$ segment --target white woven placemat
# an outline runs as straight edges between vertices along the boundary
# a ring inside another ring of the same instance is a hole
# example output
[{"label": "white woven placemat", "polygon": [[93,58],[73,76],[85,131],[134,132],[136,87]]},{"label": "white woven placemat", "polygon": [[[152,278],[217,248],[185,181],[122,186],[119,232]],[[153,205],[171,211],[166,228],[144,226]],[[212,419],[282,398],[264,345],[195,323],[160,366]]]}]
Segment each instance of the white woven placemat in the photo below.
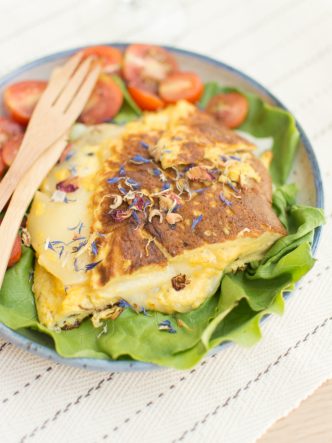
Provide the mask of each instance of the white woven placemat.
[{"label": "white woven placemat", "polygon": [[180,372],[169,370],[147,373],[97,373],[61,366],[29,354],[4,341],[0,341],[0,436],[1,442],[123,442],[194,442],[211,441],[231,443],[246,443],[255,441],[271,424],[296,406],[326,379],[332,377],[332,150],[332,45],[331,20],[332,3],[328,0],[274,0],[219,0],[159,2],[152,16],[146,12],[144,0],[128,14],[122,1],[94,0],[58,0],[52,3],[41,0],[0,0],[0,74],[4,74],[17,65],[47,53],[77,45],[112,40],[130,40],[168,43],[206,53],[244,70],[270,88],[295,114],[311,139],[320,162],[325,183],[327,224],[324,229],[316,266],[302,281],[295,294],[288,300],[284,316],[271,318],[263,324],[264,339],[251,350],[232,346],[208,357],[192,371]]}]

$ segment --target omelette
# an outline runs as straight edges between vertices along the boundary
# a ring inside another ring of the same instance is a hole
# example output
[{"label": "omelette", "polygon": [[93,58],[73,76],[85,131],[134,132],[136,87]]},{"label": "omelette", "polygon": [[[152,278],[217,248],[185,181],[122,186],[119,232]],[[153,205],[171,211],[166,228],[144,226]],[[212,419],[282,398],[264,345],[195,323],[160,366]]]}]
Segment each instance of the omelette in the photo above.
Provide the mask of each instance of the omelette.
[{"label": "omelette", "polygon": [[233,272],[250,262],[261,259],[275,241],[287,232],[272,209],[272,185],[268,170],[255,154],[255,146],[237,133],[222,126],[210,116],[184,100],[157,112],[144,114],[141,118],[122,127],[110,124],[99,125],[91,128],[81,127],[82,134],[72,142],[65,160],[53,168],[34,197],[27,225],[36,254],[33,290],[40,322],[50,329],[69,329],[78,326],[85,317],[91,317],[94,327],[99,327],[104,319],[116,319],[127,305],[140,312],[151,310],[167,313],[186,312],[196,309],[217,290],[224,273]]}]

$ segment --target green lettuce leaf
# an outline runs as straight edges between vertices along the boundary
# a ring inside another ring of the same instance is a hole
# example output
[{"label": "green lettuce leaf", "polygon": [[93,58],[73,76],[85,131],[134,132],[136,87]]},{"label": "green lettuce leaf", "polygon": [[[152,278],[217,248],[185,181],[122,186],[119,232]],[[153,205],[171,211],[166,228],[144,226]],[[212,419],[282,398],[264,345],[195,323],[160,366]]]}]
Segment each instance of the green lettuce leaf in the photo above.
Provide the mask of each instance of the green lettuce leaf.
[{"label": "green lettuce leaf", "polygon": [[[284,308],[283,293],[293,287],[295,282],[313,266],[314,262],[309,249],[313,230],[325,221],[321,210],[291,204],[294,191],[291,185],[281,187],[273,194],[279,213],[284,215],[286,224],[291,227],[291,233],[275,243],[261,263],[253,263],[246,271],[233,274],[226,274],[222,279],[221,290],[197,309],[186,314],[168,315],[155,312],[147,312],[147,316],[127,308],[115,321],[108,320],[103,327],[95,329],[88,318],[77,329],[58,332],[48,330],[38,322],[32,289],[31,273],[33,268],[34,255],[31,249],[25,248],[20,263],[7,271],[0,293],[0,321],[24,335],[47,346],[53,346],[62,357],[84,357],[108,359],[130,358],[181,369],[191,368],[213,347],[227,341],[232,341],[246,347],[255,343],[261,338],[260,321],[265,315],[273,313],[281,314]],[[158,323],[168,319],[177,333],[172,334],[158,329]]]},{"label": "green lettuce leaf", "polygon": [[142,112],[130,95],[125,84],[119,76],[115,75],[112,78],[120,88],[123,94],[123,98],[124,98],[122,106],[120,110],[113,120],[113,123],[118,124],[125,124],[136,119],[142,114]]},{"label": "green lettuce leaf", "polygon": [[[34,265],[34,255],[33,250],[25,247],[21,261],[7,271],[0,293],[0,321],[34,341],[55,349],[63,357],[83,357],[103,359],[134,359],[180,369],[191,368],[213,347],[229,341],[245,346],[253,345],[261,338],[260,319],[269,314],[282,314],[284,307],[283,294],[294,287],[295,283],[313,266],[314,260],[311,255],[311,244],[315,228],[324,223],[323,213],[320,209],[296,205],[296,186],[284,184],[292,165],[299,138],[293,117],[284,111],[266,104],[253,94],[244,93],[249,101],[250,109],[247,119],[239,129],[258,137],[274,137],[273,149],[274,155],[271,167],[271,174],[275,185],[279,185],[273,193],[273,206],[281,221],[290,233],[276,242],[265,255],[263,261],[251,263],[245,271],[227,274],[222,277],[220,290],[197,309],[185,314],[167,315],[156,312],[138,313],[128,307],[116,320],[106,321],[101,328],[95,329],[88,318],[78,328],[66,331],[50,331],[38,322],[32,289],[32,272]],[[124,103],[114,122],[120,124],[136,119],[142,113],[130,96],[122,80],[115,75],[114,79],[123,91]],[[220,92],[234,89],[220,87],[216,82],[206,83],[200,106],[204,108],[212,96]],[[158,325],[164,321],[169,321],[176,333],[159,330]]]},{"label": "green lettuce leaf", "polygon": [[273,147],[272,145],[273,158],[270,167],[270,171],[273,181],[277,185],[281,185],[285,183],[291,170],[299,142],[299,133],[297,129],[295,120],[291,114],[284,110],[266,103],[256,95],[233,88],[220,86],[217,82],[210,82],[205,85],[203,94],[199,104],[201,108],[205,108],[211,98],[217,94],[222,92],[235,91],[242,93],[248,99],[249,105],[249,112],[245,121],[238,129],[248,133],[256,137],[268,137],[273,136]]}]

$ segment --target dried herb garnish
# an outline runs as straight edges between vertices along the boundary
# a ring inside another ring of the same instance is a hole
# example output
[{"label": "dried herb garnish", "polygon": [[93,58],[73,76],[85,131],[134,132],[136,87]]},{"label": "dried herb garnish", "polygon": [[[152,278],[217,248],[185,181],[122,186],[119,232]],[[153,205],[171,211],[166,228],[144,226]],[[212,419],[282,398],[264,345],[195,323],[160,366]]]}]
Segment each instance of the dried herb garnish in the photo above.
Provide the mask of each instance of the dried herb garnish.
[{"label": "dried herb garnish", "polygon": [[210,188],[208,187],[203,187],[205,188],[201,188],[192,190],[192,193],[196,193],[198,194],[202,193],[208,189]]},{"label": "dried herb garnish", "polygon": [[159,176],[158,177],[162,174],[162,172],[159,168],[155,168],[151,171],[153,171],[153,175],[155,176]]},{"label": "dried herb garnish", "polygon": [[72,253],[76,253],[80,251],[83,247],[87,245],[87,240],[84,240],[80,242],[77,246],[73,246],[72,249]]},{"label": "dried herb garnish", "polygon": [[91,251],[94,256],[97,256],[98,254],[98,249],[96,241],[94,240],[91,244]]},{"label": "dried herb garnish", "polygon": [[70,227],[66,228],[70,231],[75,231],[77,230],[80,235],[82,230],[84,226],[85,225],[81,222],[79,222],[76,226],[72,227]]},{"label": "dried herb garnish", "polygon": [[163,182],[162,189],[164,191],[170,189],[171,186],[170,183],[166,182],[164,184]]},{"label": "dried herb garnish", "polygon": [[179,274],[177,275],[171,279],[172,285],[173,288],[177,291],[179,291],[185,288],[190,282],[187,278],[185,274]]},{"label": "dried herb garnish", "polygon": [[124,308],[132,308],[132,307],[128,302],[123,299],[122,299],[117,303],[119,307]]},{"label": "dried herb garnish", "polygon": [[115,210],[111,211],[111,215],[115,222],[121,222],[130,217],[131,217],[132,213],[132,210],[128,210],[130,209],[126,210]]},{"label": "dried herb garnish", "polygon": [[149,159],[148,159],[142,156],[137,154],[132,158],[130,160],[132,163],[137,164],[146,164],[151,162],[153,160]]},{"label": "dried herb garnish", "polygon": [[149,144],[145,143],[147,142],[141,141],[140,144],[144,149],[148,149],[149,148]]},{"label": "dried herb garnish", "polygon": [[139,189],[140,187],[139,183],[133,179],[132,178],[128,178],[125,180],[125,184],[133,188],[134,189]]},{"label": "dried herb garnish", "polygon": [[56,189],[60,191],[62,191],[66,193],[72,193],[79,189],[78,182],[78,177],[72,177],[67,179],[66,179],[56,184]]},{"label": "dried herb garnish", "polygon": [[107,183],[110,184],[115,184],[119,182],[119,181],[123,179],[123,177],[115,177],[107,179]]},{"label": "dried herb garnish", "polygon": [[219,198],[225,205],[229,207],[230,206],[232,205],[232,202],[227,199],[223,194],[224,193],[220,192],[219,197]]},{"label": "dried herb garnish", "polygon": [[200,215],[193,219],[193,221],[191,227],[192,230],[196,230],[195,229],[199,222],[200,224],[201,220],[202,222],[203,216],[201,213]]},{"label": "dried herb garnish", "polygon": [[158,329],[161,331],[166,331],[172,334],[178,332],[173,327],[171,324],[170,320],[164,320],[158,324]]},{"label": "dried herb garnish", "polygon": [[121,165],[119,169],[119,176],[121,177],[126,176],[126,173],[124,165]]},{"label": "dried herb garnish", "polygon": [[229,179],[226,183],[226,185],[236,193],[240,192],[239,191],[232,183]]},{"label": "dried herb garnish", "polygon": [[51,199],[52,202],[61,203],[67,203],[77,201],[68,199],[66,192],[59,190],[57,190],[52,194]]},{"label": "dried herb garnish", "polygon": [[102,262],[102,260],[98,260],[100,261],[90,263],[86,265],[85,266],[85,272],[87,272],[93,269]]}]

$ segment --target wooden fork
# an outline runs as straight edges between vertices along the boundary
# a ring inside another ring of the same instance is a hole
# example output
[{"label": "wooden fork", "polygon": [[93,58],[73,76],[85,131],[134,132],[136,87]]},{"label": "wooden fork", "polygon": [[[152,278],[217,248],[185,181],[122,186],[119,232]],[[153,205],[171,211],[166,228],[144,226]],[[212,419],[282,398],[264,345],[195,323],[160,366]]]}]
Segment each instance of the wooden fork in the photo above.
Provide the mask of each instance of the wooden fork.
[{"label": "wooden fork", "polygon": [[[79,115],[88,99],[97,80],[100,70],[99,66],[95,66],[90,70],[91,60],[82,63],[83,72],[80,67],[71,79],[76,78],[75,87],[71,80],[66,86],[63,75],[64,70],[67,80],[69,71],[73,72],[73,67],[78,65],[81,55],[75,55],[67,64],[52,75],[52,80],[57,78],[58,94],[54,93],[51,97],[47,96],[38,107],[45,113],[50,108],[45,104],[54,101],[54,96],[58,99],[55,106],[61,106],[64,111],[60,113],[50,111],[50,115],[57,115],[57,127],[60,134],[55,138],[57,131],[51,128],[35,126],[35,111],[31,120],[32,134],[42,133],[45,141],[48,128],[52,136],[46,140],[54,139],[51,146],[49,141],[48,148],[43,147],[42,142],[33,144],[34,149],[38,147],[38,156],[35,151],[31,152],[32,161],[29,156],[30,152],[26,151],[18,158],[25,159],[31,167],[23,167],[18,170],[22,178],[17,185],[7,210],[0,226],[0,288],[2,283],[12,249],[21,221],[30,202],[45,176],[58,160],[67,142],[67,134],[70,127]],[[17,182],[15,175],[6,185],[7,196],[13,184]],[[32,135],[28,136],[29,143],[33,143]],[[69,98],[68,89],[69,83],[72,91]],[[67,89],[66,98],[60,93],[64,87],[63,95]],[[24,176],[23,169],[29,169]]]},{"label": "wooden fork", "polygon": [[21,180],[18,185],[11,199],[10,203],[0,226],[0,289],[2,284],[13,245],[26,210],[40,184],[48,172],[58,160],[66,145],[67,141],[67,136],[63,137],[54,144],[44,153],[41,156]]},{"label": "wooden fork", "polygon": [[83,52],[79,52],[68,60],[64,66],[53,71],[49,83],[37,104],[29,123],[19,151],[12,165],[0,183],[0,212],[4,207],[20,180],[40,156],[44,152],[66,132],[79,116],[94,86],[100,70],[99,65],[92,66],[93,58],[87,58],[81,64]]}]

